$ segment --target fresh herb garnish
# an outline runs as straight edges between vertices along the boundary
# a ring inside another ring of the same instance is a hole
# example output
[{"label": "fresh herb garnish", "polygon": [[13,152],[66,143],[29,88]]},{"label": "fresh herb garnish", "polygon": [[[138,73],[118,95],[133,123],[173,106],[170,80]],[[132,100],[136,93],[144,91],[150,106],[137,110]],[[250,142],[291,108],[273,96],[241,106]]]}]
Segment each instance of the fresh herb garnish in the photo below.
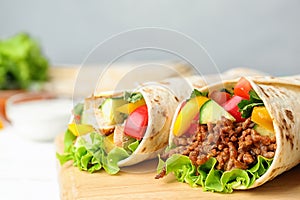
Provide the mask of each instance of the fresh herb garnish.
[{"label": "fresh herb garnish", "polygon": [[200,91],[196,89],[195,88],[191,94],[190,99],[198,96],[203,96],[207,97],[208,96],[208,92],[200,92]]},{"label": "fresh herb garnish", "polygon": [[143,97],[141,93],[134,93],[126,92],[125,90],[124,95],[124,100],[125,100],[131,103],[134,103],[142,99],[143,99]]},{"label": "fresh herb garnish", "polygon": [[239,110],[240,113],[241,111],[241,115],[243,118],[247,118],[251,116],[252,111],[255,106],[262,106],[264,105],[263,102],[254,90],[253,89],[249,91],[250,99],[248,100],[243,100],[238,104]]}]

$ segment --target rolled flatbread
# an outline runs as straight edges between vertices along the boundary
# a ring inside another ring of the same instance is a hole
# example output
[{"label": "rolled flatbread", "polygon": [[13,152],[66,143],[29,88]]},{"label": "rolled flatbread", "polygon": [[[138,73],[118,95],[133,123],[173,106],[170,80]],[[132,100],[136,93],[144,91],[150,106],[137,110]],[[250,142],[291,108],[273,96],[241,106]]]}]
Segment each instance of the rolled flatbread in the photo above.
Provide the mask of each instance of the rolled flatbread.
[{"label": "rolled flatbread", "polygon": [[[198,129],[203,129],[202,139],[197,141],[196,148],[195,146],[196,136],[186,132],[179,136],[177,132],[176,121],[184,105],[187,101],[182,102],[177,108],[172,122],[169,139],[169,148],[163,156],[166,160],[160,162],[158,178],[162,177],[169,173],[173,172],[179,181],[188,183],[194,186],[202,186],[205,191],[223,192],[228,193],[234,190],[255,188],[273,179],[277,176],[300,163],[300,109],[299,105],[300,101],[300,82],[299,76],[277,78],[269,76],[261,76],[257,77],[244,77],[248,81],[259,100],[254,100],[252,106],[266,110],[271,121],[272,130],[272,134],[264,129],[265,136],[257,128],[258,124],[254,123],[253,110],[250,118],[244,122],[230,122],[239,119],[234,115],[237,111],[230,110],[226,102],[214,107],[218,109],[204,109],[205,105],[215,105],[210,98],[213,91],[219,91],[232,90],[240,79],[229,80],[219,83],[204,87],[199,90],[208,100],[201,106],[197,123],[199,127],[194,133],[199,135],[201,131]],[[224,127],[233,127],[226,136],[221,132]],[[250,138],[247,148],[244,146],[246,141],[241,139],[247,135],[246,130]],[[235,159],[227,158],[236,152]],[[212,116],[217,114],[221,116],[217,119]],[[203,115],[203,113],[209,111],[212,113]],[[259,141],[255,141],[254,137],[259,138]],[[236,138],[229,139],[232,135]],[[227,141],[223,137],[229,137]],[[265,144],[262,140],[268,141]],[[199,151],[204,153],[200,155]],[[210,144],[206,145],[209,140]],[[223,138],[225,142],[222,143]]]},{"label": "rolled flatbread", "polygon": [[[190,95],[194,88],[200,88],[211,82],[218,80],[228,79],[239,75],[232,73],[223,74],[206,76],[176,77],[159,82],[150,82],[141,84],[137,89],[129,91],[132,94],[140,94],[147,109],[147,126],[145,127],[143,136],[139,138],[132,138],[125,134],[126,123],[130,115],[120,115],[122,119],[117,120],[113,123],[105,119],[104,115],[111,117],[111,111],[105,114],[100,110],[108,99],[124,99],[124,93],[127,91],[116,92],[116,91],[96,93],[85,99],[80,115],[81,120],[76,123],[76,116],[73,115],[72,123],[74,132],[80,132],[79,128],[85,133],[76,133],[74,137],[67,131],[65,138],[74,139],[71,141],[65,140],[65,144],[69,144],[66,152],[62,155],[57,156],[62,164],[69,160],[73,160],[75,165],[82,170],[86,170],[92,172],[99,170],[103,167],[108,173],[113,174],[118,172],[120,167],[130,166],[155,157],[164,150],[168,143],[171,122],[176,108],[179,103]],[[128,149],[128,142],[131,147]],[[111,108],[106,109],[105,113]],[[134,149],[130,148],[134,145]]]}]

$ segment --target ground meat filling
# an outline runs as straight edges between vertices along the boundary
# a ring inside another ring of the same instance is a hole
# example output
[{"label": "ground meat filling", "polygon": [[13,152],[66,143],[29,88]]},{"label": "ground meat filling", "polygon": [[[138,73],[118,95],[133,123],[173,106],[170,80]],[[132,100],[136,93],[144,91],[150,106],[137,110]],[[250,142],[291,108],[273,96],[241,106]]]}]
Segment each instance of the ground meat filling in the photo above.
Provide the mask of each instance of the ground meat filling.
[{"label": "ground meat filling", "polygon": [[275,137],[263,136],[256,132],[253,128],[254,124],[249,117],[245,122],[236,123],[222,116],[222,119],[215,124],[209,123],[205,125],[199,125],[196,133],[192,136],[183,135],[179,137],[174,138],[174,143],[176,147],[165,154],[161,157],[166,158],[176,153],[185,155],[189,157],[193,164],[197,166],[203,164],[211,157],[214,157],[218,160],[216,168],[224,171],[228,171],[234,168],[244,169],[248,169],[256,163],[258,154],[268,158],[273,158],[276,150],[276,141]]}]

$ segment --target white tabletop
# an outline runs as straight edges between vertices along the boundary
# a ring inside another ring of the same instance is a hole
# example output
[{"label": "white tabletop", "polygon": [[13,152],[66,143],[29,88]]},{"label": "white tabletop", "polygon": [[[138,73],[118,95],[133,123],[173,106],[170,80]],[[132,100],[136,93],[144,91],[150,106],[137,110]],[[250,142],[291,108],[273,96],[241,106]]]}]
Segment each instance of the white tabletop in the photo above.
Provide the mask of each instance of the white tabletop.
[{"label": "white tabletop", "polygon": [[0,199],[10,200],[11,199],[50,199],[52,200],[59,199],[59,188],[57,178],[55,151],[55,147],[54,142],[35,142],[27,140],[19,136],[13,127],[9,126],[0,131]]}]

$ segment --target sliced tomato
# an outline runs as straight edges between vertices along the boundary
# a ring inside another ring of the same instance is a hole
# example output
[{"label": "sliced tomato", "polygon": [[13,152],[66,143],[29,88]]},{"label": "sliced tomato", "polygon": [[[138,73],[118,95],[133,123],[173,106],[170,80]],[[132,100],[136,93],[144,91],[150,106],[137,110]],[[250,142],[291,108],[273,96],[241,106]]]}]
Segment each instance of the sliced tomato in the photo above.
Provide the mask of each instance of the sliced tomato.
[{"label": "sliced tomato", "polygon": [[236,95],[244,98],[248,100],[250,99],[249,92],[252,88],[251,83],[250,85],[249,81],[242,77],[238,82],[234,88],[234,95]]},{"label": "sliced tomato", "polygon": [[124,132],[125,134],[129,136],[138,139],[136,140],[141,140],[143,137],[145,133],[147,127],[148,121],[148,112],[146,104],[135,109],[128,117],[125,123]]},{"label": "sliced tomato", "polygon": [[234,95],[233,97],[222,105],[224,109],[232,115],[236,120],[236,122],[240,122],[245,121],[244,117],[243,119],[240,112],[239,111],[238,105],[241,101],[242,100],[246,98],[243,97]]},{"label": "sliced tomato", "polygon": [[213,100],[219,104],[220,105],[221,105],[230,99],[230,94],[226,92],[216,91],[212,91],[214,92],[210,93],[209,98]]}]

